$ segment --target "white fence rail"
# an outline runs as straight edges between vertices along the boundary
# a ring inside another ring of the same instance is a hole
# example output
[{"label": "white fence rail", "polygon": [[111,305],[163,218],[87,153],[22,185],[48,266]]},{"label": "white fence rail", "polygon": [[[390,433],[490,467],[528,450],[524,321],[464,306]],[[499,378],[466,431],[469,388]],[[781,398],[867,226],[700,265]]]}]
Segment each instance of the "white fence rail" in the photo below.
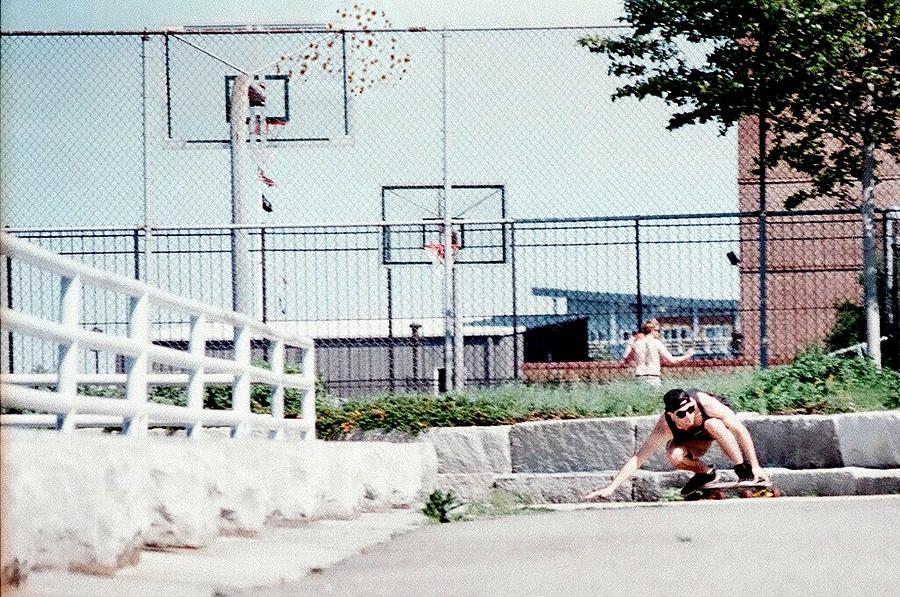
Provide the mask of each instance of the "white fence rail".
[{"label": "white fence rail", "polygon": [[[99,270],[34,246],[5,232],[0,234],[0,252],[6,257],[61,276],[60,321],[51,321],[3,306],[0,312],[4,363],[8,357],[7,335],[15,332],[59,344],[58,374],[4,373],[0,385],[0,403],[5,408],[29,410],[52,415],[1,415],[3,425],[32,426],[54,426],[65,433],[81,426],[120,426],[128,435],[144,435],[150,425],[185,427],[192,437],[204,426],[230,427],[233,438],[244,435],[254,428],[264,428],[272,438],[280,438],[287,429],[301,430],[307,438],[315,437],[315,371],[313,339],[286,334],[241,314],[194,301],[149,286],[141,282]],[[129,297],[128,337],[82,329],[79,319],[84,285],[113,292]],[[191,316],[187,351],[153,344],[150,334],[152,307],[172,309]],[[125,374],[87,374],[79,371],[78,356],[85,349],[125,356]],[[233,328],[233,359],[206,356],[207,331],[215,325]],[[148,390],[152,385],[186,386],[187,406],[148,403]],[[207,384],[231,384],[232,409],[222,410],[202,408]],[[251,413],[251,384],[264,384],[270,387],[270,414]],[[301,418],[284,419],[284,399],[286,387],[301,391]],[[78,388],[89,385],[123,386],[125,391],[124,399],[79,394]],[[269,369],[253,365],[251,359],[251,342],[254,338],[268,341]],[[297,348],[302,354],[299,374],[285,373],[286,349]],[[152,370],[153,363],[186,371],[186,373],[157,373]],[[35,388],[31,386],[55,386],[55,390]]]}]

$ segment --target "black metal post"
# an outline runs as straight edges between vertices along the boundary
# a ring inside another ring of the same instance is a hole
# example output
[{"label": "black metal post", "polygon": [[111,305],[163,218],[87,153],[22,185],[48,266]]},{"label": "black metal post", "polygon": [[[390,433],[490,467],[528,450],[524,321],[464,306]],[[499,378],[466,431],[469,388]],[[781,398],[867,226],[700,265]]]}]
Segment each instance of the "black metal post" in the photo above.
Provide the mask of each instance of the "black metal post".
[{"label": "black metal post", "polygon": [[759,356],[761,368],[765,369],[768,365],[767,301],[767,251],[766,162],[766,136],[767,124],[765,110],[761,110],[759,117],[759,157],[760,171],[759,184],[760,206],[758,226],[759,234],[759,306],[760,312],[759,331],[760,337]]},{"label": "black metal post", "polygon": [[[12,263],[11,257],[6,256],[6,269],[5,273],[6,279],[6,296],[5,307],[9,309],[13,309]],[[14,339],[13,332],[9,331],[7,336],[8,358],[8,371],[10,374],[14,373]]]},{"label": "black metal post", "polygon": [[133,233],[133,242],[134,264],[134,278],[140,281],[140,228],[136,227]]},{"label": "black metal post", "polygon": [[636,329],[639,329],[643,321],[642,288],[641,283],[641,267],[640,244],[640,220],[635,218],[635,244],[636,266],[636,314],[637,322]]},{"label": "black metal post", "polygon": [[412,374],[413,380],[413,385],[415,390],[420,390],[422,385],[421,383],[419,369],[419,352],[421,343],[420,332],[421,324],[415,323],[410,323],[411,337]]},{"label": "black metal post", "polygon": [[261,268],[261,319],[263,323],[267,322],[267,279],[266,256],[266,234],[265,227],[260,227],[260,234]]},{"label": "black metal post", "polygon": [[389,388],[391,392],[395,392],[395,353],[394,344],[393,321],[392,281],[392,268],[387,266],[387,308],[388,330],[388,366]]},{"label": "black metal post", "polygon": [[513,344],[513,380],[519,379],[519,340],[518,336],[517,287],[516,254],[515,232],[516,227],[514,222],[510,224],[510,253],[511,273],[512,295],[512,312]]},{"label": "black metal post", "polygon": [[892,314],[890,302],[890,290],[891,286],[888,274],[890,270],[888,264],[890,257],[888,239],[888,229],[889,223],[886,211],[881,214],[882,233],[881,240],[881,252],[883,258],[884,274],[882,278],[881,296],[879,302],[879,311],[881,318],[881,330],[891,330],[890,326],[892,322]]}]

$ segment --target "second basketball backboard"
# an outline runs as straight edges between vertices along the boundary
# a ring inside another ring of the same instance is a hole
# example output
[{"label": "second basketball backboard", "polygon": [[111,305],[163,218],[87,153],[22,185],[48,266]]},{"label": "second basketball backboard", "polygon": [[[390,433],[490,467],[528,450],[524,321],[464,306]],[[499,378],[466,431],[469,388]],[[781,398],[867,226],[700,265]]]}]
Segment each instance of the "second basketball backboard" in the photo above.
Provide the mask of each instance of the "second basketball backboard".
[{"label": "second basketball backboard", "polygon": [[381,196],[383,229],[382,240],[382,263],[386,265],[406,265],[427,264],[432,262],[427,248],[444,244],[444,205],[449,203],[451,219],[454,223],[451,243],[455,249],[455,262],[462,263],[500,264],[506,262],[506,194],[504,185],[487,184],[483,185],[451,185],[449,201],[444,202],[444,187],[440,185],[391,185],[382,187]]}]

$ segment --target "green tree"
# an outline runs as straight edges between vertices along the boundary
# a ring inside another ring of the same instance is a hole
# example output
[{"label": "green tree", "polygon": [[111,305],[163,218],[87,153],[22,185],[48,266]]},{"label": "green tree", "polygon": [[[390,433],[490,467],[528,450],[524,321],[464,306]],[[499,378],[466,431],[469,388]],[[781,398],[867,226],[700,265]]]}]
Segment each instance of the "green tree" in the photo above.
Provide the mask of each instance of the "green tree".
[{"label": "green tree", "polygon": [[578,43],[609,58],[609,74],[628,79],[612,97],[658,97],[676,108],[667,128],[716,121],[723,133],[744,116],[761,116],[762,134],[774,144],[758,171],[781,162],[810,177],[810,186],[787,199],[784,206],[793,209],[812,197],[828,198],[844,205],[859,205],[863,214],[864,300],[870,353],[880,365],[880,354],[875,262],[874,193],[880,170],[900,156],[900,0],[666,0],[625,0],[623,21],[633,27],[628,33],[614,38],[591,36],[580,39]]}]

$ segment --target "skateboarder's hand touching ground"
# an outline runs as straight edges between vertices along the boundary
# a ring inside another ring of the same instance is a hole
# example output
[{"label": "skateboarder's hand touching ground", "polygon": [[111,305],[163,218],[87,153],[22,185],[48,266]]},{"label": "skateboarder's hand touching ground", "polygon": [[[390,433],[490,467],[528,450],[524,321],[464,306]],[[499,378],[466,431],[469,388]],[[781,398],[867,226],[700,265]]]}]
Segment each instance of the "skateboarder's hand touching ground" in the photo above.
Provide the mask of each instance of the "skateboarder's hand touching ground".
[{"label": "skateboarder's hand touching ground", "polygon": [[590,493],[584,496],[584,500],[593,500],[597,498],[607,499],[615,492],[615,487],[611,486],[607,486]]}]

